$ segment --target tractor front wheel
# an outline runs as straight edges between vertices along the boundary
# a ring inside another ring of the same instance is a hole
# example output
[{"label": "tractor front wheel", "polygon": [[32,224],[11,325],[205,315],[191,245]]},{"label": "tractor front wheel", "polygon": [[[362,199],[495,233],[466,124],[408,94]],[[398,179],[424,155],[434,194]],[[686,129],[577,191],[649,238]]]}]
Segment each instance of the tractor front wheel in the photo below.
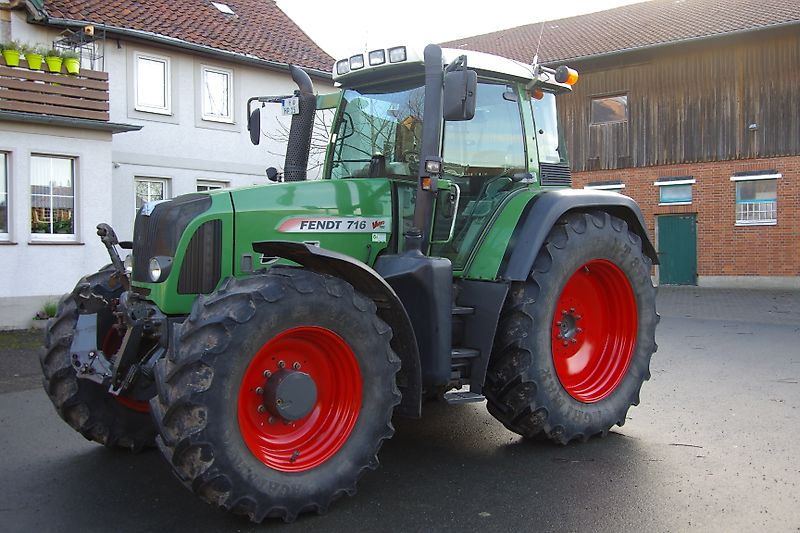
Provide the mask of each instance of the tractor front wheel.
[{"label": "tractor front wheel", "polygon": [[649,362],[657,347],[654,334],[658,319],[655,309],[655,291],[650,278],[651,262],[642,250],[640,237],[629,230],[625,222],[604,212],[570,213],[555,225],[536,259],[528,281],[513,287],[501,316],[485,387],[489,411],[509,429],[527,438],[545,438],[564,444],[572,440],[585,440],[594,435],[605,435],[613,425],[623,425],[629,406],[638,405],[640,387],[650,377]]},{"label": "tractor front wheel", "polygon": [[270,515],[290,522],[303,511],[325,512],[332,500],[355,491],[356,481],[365,470],[378,467],[377,453],[383,441],[392,435],[391,413],[401,398],[394,380],[401,363],[390,347],[391,328],[377,317],[375,304],[342,280],[301,269],[276,267],[264,275],[226,281],[214,294],[200,297],[178,332],[178,340],[156,369],[158,395],[150,402],[161,434],[157,442],[179,479],[204,500],[259,522]]},{"label": "tractor front wheel", "polygon": [[154,444],[156,430],[150,416],[147,401],[151,395],[148,388],[136,391],[141,397],[128,393],[117,396],[112,395],[107,387],[93,381],[79,378],[71,356],[71,348],[77,326],[79,315],[95,315],[97,330],[97,348],[107,357],[112,357],[118,350],[125,331],[114,327],[116,320],[113,314],[115,303],[124,290],[116,279],[114,270],[110,265],[82,279],[73,292],[64,296],[58,304],[56,316],[49,321],[46,334],[45,345],[40,357],[44,388],[61,418],[86,438],[109,447],[126,448],[135,451]]}]

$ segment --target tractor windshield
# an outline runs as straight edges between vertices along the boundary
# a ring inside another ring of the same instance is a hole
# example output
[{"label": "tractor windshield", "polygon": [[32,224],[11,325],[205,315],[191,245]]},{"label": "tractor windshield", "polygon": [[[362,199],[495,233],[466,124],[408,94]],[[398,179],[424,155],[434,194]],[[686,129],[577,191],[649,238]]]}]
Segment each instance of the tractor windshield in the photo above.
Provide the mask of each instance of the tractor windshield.
[{"label": "tractor windshield", "polygon": [[377,89],[364,92],[352,89],[345,90],[342,99],[343,107],[339,114],[330,160],[331,178],[394,176],[416,176],[421,144],[424,95],[424,87],[417,83],[398,90],[397,84],[393,84],[393,91],[384,92]]}]

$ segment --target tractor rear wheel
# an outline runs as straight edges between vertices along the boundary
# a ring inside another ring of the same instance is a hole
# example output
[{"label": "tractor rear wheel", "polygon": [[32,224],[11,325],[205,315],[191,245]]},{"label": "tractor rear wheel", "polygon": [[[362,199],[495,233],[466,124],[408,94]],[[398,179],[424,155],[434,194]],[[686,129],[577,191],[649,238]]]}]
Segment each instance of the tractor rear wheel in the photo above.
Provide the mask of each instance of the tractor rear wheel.
[{"label": "tractor rear wheel", "polygon": [[96,382],[78,378],[71,356],[71,348],[79,315],[96,314],[98,339],[97,347],[108,357],[114,355],[119,348],[124,332],[112,327],[116,321],[112,313],[115,300],[119,298],[123,289],[114,276],[115,270],[110,265],[82,279],[73,292],[62,297],[58,305],[56,316],[49,321],[45,341],[45,347],[40,356],[44,388],[61,418],[86,438],[109,447],[119,447],[137,451],[144,447],[154,445],[156,430],[149,413],[147,398],[143,400],[127,395],[114,396],[103,386]]},{"label": "tractor rear wheel", "polygon": [[651,262],[642,250],[640,238],[628,229],[627,223],[604,212],[567,214],[555,225],[536,259],[528,281],[512,287],[501,317],[484,389],[490,413],[511,430],[527,438],[546,438],[562,444],[606,434],[613,425],[623,425],[629,406],[638,404],[641,385],[650,377],[649,362],[657,348],[654,335],[658,319],[655,309],[655,291],[650,278]]},{"label": "tractor rear wheel", "polygon": [[161,434],[156,441],[179,479],[202,499],[258,522],[270,516],[292,521],[303,511],[325,512],[331,501],[345,494],[354,495],[356,481],[364,471],[378,467],[377,453],[383,441],[393,436],[392,414],[401,397],[394,381],[401,362],[390,346],[391,328],[377,317],[375,304],[343,280],[297,268],[274,267],[267,274],[241,279],[228,279],[214,294],[199,297],[166,357],[155,366],[158,394],[150,403]]}]

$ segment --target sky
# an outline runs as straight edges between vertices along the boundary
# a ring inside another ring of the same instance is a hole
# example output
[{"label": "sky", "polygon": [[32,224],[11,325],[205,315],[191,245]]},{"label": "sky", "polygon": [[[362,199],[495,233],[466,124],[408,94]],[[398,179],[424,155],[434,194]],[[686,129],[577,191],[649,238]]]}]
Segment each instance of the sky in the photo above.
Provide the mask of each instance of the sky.
[{"label": "sky", "polygon": [[442,42],[532,23],[563,18],[607,9],[637,2],[642,0],[527,0],[501,0],[478,2],[447,0],[277,0],[277,5],[305,31],[315,42],[336,59],[372,49],[396,46],[401,44],[420,45]]}]

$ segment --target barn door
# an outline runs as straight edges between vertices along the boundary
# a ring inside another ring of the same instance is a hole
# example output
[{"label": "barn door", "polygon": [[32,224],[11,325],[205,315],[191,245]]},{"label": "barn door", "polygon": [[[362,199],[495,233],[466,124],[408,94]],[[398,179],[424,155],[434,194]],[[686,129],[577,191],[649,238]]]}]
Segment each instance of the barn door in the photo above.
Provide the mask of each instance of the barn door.
[{"label": "barn door", "polygon": [[682,214],[680,215],[663,215],[657,217],[658,227],[658,245],[660,265],[659,272],[659,283],[666,285],[697,285],[696,214]]}]

